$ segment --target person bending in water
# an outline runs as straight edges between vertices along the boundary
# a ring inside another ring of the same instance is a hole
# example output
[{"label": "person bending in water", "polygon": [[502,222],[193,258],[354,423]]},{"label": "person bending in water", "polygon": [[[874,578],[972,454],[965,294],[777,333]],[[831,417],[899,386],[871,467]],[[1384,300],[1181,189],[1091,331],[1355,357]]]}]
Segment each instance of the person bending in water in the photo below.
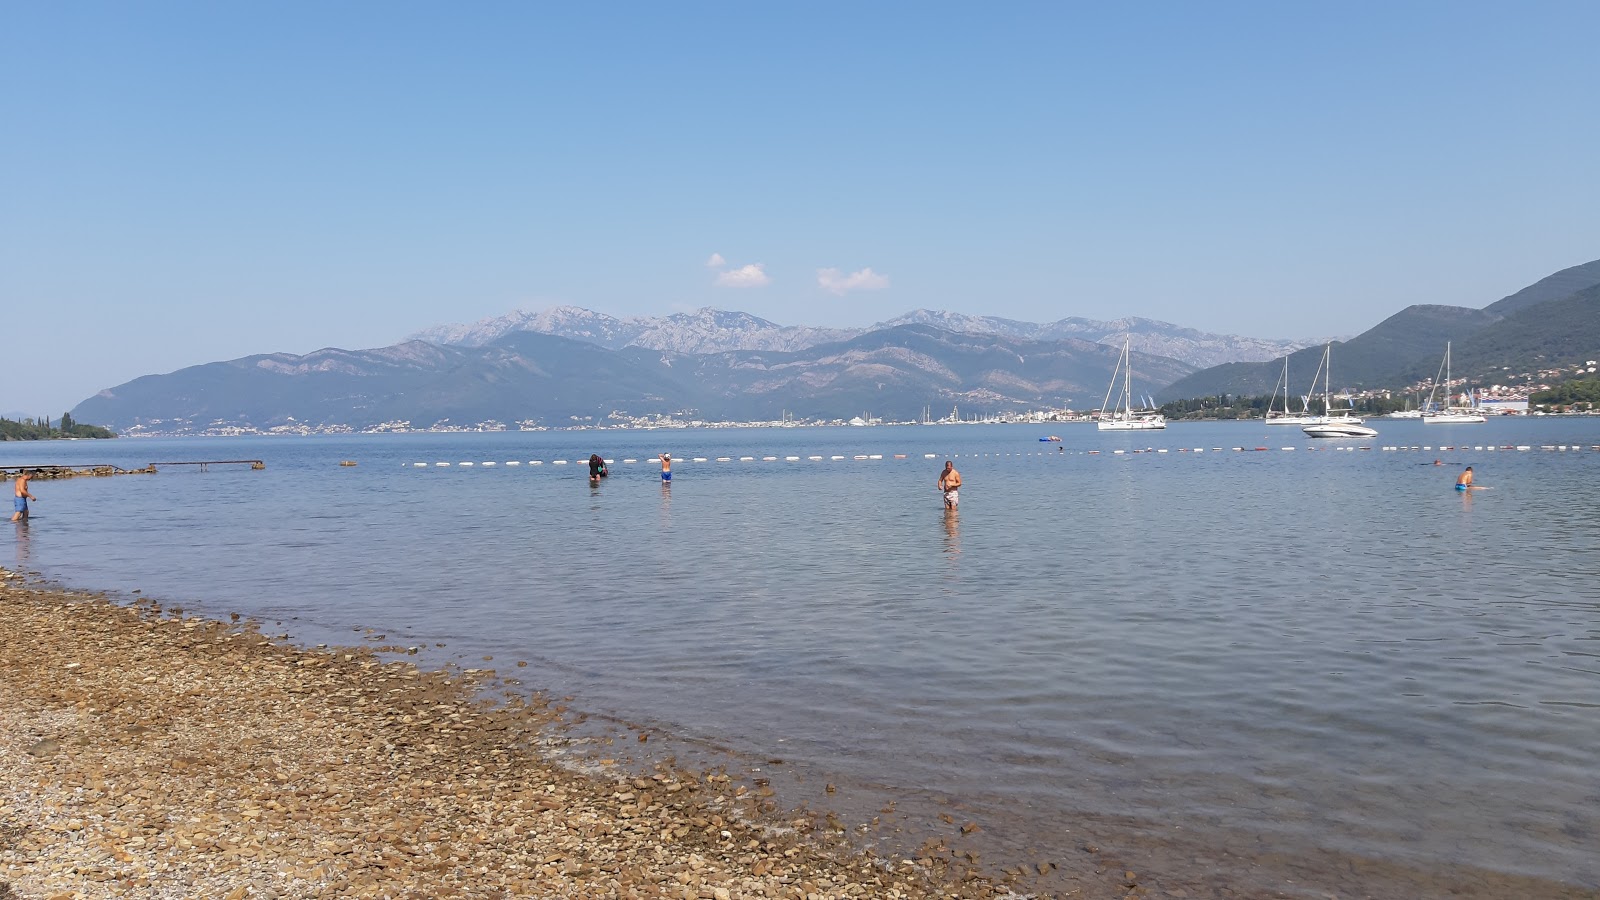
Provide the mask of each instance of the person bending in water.
[{"label": "person bending in water", "polygon": [[25,471],[21,471],[14,479],[14,511],[11,522],[26,521],[29,517],[29,510],[28,501],[38,499],[28,491],[28,483],[31,476]]},{"label": "person bending in water", "polygon": [[591,484],[597,485],[601,478],[609,476],[605,461],[597,454],[592,454],[589,460],[590,480]]},{"label": "person bending in water", "polygon": [[1458,478],[1455,487],[1457,491],[1467,491],[1472,489],[1473,485],[1473,469],[1469,465],[1462,474]]},{"label": "person bending in water", "polygon": [[662,465],[661,478],[663,482],[671,482],[671,459],[670,454],[663,453],[658,455]]},{"label": "person bending in water", "polygon": [[959,488],[962,482],[960,474],[954,467],[952,461],[947,461],[944,468],[941,472],[938,481],[938,486],[944,494],[945,509],[955,509],[959,501]]}]

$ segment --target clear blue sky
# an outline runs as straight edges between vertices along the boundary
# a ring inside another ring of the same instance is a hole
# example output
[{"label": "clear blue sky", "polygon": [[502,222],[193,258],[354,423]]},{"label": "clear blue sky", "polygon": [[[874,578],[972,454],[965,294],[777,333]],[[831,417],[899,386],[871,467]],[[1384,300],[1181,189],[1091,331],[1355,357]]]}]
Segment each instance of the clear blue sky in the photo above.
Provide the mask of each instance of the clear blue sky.
[{"label": "clear blue sky", "polygon": [[1482,306],[1555,270],[1600,257],[1599,2],[1135,3],[52,3],[0,0],[0,304],[8,321],[0,410],[56,414],[96,391],[144,374],[259,352],[383,346],[427,325],[567,303],[625,316],[707,307],[744,310],[786,324],[863,325],[922,306],[1032,320],[1139,315],[1217,331],[1283,338],[1359,332],[1412,302]]}]

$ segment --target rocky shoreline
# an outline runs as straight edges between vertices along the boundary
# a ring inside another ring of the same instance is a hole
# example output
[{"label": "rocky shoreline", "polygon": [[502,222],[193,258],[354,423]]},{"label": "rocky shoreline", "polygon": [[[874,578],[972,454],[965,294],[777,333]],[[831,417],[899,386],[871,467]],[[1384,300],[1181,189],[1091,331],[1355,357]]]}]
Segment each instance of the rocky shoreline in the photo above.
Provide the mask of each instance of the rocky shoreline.
[{"label": "rocky shoreline", "polygon": [[[891,898],[1023,896],[944,852],[913,859],[882,858],[852,845],[832,817],[779,812],[762,790],[715,771],[688,771],[667,763],[632,772],[603,760],[589,772],[559,763],[560,709],[537,697],[487,698],[488,670],[424,670],[366,648],[302,649],[265,637],[251,622],[213,622],[147,603],[130,606],[0,575],[0,862],[0,898],[30,900],[115,897],[673,897]],[[1118,897],[1138,887],[1105,885]]]}]

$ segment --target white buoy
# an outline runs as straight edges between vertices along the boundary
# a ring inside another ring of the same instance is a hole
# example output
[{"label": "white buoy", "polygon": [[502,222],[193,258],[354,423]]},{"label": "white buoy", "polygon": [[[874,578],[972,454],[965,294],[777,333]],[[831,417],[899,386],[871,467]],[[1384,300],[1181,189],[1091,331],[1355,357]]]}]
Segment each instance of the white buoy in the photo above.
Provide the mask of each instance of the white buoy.
[{"label": "white buoy", "polygon": [[460,462],[458,466],[465,467],[470,467],[474,466],[474,462]]}]

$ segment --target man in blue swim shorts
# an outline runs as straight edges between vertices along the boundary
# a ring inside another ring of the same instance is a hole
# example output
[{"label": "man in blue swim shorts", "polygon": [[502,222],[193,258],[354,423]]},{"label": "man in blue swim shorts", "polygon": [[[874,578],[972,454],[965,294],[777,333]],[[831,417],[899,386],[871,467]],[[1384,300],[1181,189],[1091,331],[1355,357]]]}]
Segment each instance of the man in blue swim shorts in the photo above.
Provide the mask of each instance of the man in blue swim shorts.
[{"label": "man in blue swim shorts", "polygon": [[14,515],[10,518],[12,522],[28,520],[29,515],[28,501],[37,499],[28,491],[28,483],[31,476],[24,470],[16,476],[14,483]]},{"label": "man in blue swim shorts", "polygon": [[658,455],[662,465],[661,478],[663,482],[671,482],[671,459],[670,454],[663,453]]},{"label": "man in blue swim shorts", "polygon": [[1472,489],[1473,481],[1473,469],[1470,465],[1459,477],[1454,488],[1459,491],[1467,491]]}]

